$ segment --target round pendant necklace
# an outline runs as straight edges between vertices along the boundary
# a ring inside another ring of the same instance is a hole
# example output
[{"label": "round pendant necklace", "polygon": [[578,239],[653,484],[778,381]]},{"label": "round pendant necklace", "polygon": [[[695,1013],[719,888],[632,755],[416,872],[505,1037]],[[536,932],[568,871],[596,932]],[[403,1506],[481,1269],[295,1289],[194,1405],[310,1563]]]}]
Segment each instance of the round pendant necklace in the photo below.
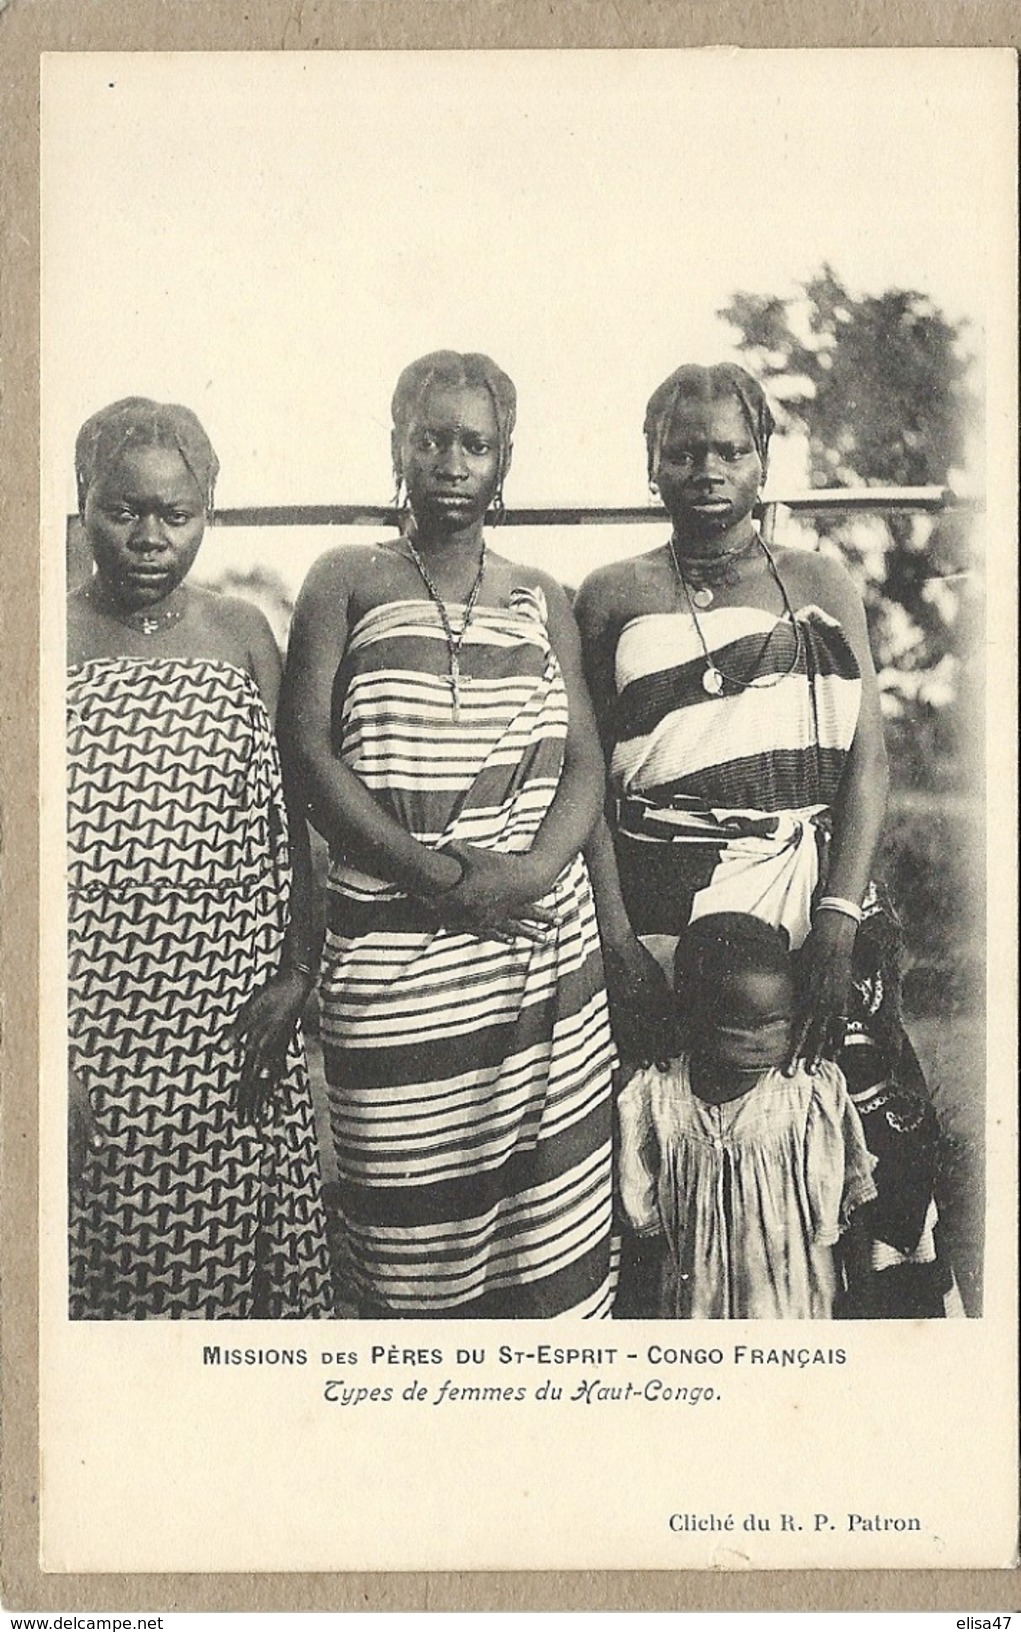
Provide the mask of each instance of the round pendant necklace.
[{"label": "round pendant necklace", "polygon": [[675,573],[693,604],[705,611],[714,603],[714,591],[724,587],[732,587],[738,580],[735,569],[738,562],[752,551],[758,541],[758,534],[754,533],[749,540],[723,555],[698,560],[686,559],[683,568],[678,554],[676,536],[672,534],[668,545]]},{"label": "round pendant necklace", "polygon": [[92,579],[84,591],[85,597],[98,611],[121,625],[149,639],[181,621],[188,603],[183,599],[173,606],[157,606],[152,609],[132,611],[118,608],[93,588],[97,579]]},{"label": "round pendant necklace", "polygon": [[419,553],[409,537],[405,537],[403,541],[429,595],[436,607],[443,627],[448,653],[449,672],[448,681],[451,689],[452,717],[456,723],[460,717],[460,689],[462,682],[470,678],[461,674],[460,663],[461,648],[479,596],[485,571],[487,550],[485,538],[482,542],[477,572],[465,603],[465,613],[460,629],[455,636],[444,601]]},{"label": "round pendant necklace", "polygon": [[[794,632],[794,652],[790,665],[783,673],[767,677],[754,676],[748,680],[741,680],[728,674],[714,661],[699,620],[696,605],[696,593],[690,588],[677,560],[672,538],[670,542],[671,556],[705,657],[706,667],[701,681],[704,691],[711,696],[720,696],[728,685],[736,690],[755,689],[769,689],[787,679],[794,673],[800,661],[802,649],[802,635],[786,590],[772,554],[762,538],[757,533],[752,543],[757,543],[766,557],[771,573],[783,600],[785,614]],[[737,551],[728,559],[733,560]]]}]

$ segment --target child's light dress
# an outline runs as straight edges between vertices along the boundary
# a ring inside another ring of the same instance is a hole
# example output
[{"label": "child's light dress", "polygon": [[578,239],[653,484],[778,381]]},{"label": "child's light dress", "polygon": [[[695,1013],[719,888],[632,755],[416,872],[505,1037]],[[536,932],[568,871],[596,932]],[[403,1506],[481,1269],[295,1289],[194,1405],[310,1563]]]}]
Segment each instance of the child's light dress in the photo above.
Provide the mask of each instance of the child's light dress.
[{"label": "child's light dress", "polygon": [[855,1208],[875,1198],[871,1158],[841,1070],[825,1061],[814,1076],[800,1068],[789,1078],[776,1069],[766,1072],[746,1095],[725,1104],[710,1105],[693,1094],[686,1056],[677,1057],[667,1068],[650,1067],[634,1076],[620,1096],[622,1202],[638,1234],[664,1234],[666,1246],[656,1314],[661,1318],[831,1319],[838,1284],[832,1249]]}]

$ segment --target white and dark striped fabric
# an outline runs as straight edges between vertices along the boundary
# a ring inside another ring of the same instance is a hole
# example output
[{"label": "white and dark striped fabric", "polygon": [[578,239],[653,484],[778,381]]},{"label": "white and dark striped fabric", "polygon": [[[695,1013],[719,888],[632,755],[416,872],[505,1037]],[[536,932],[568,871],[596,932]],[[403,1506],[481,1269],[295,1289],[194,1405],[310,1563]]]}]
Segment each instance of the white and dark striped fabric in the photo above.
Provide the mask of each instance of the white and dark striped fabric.
[{"label": "white and dark striped fabric", "polygon": [[[825,888],[831,813],[857,726],[862,691],[858,663],[840,625],[816,606],[798,610],[799,650],[792,625],[751,607],[711,608],[698,617],[715,664],[727,679],[719,696],[707,694],[702,683],[708,662],[690,612],[637,617],[621,632],[616,655],[616,714],[611,776],[617,800],[616,845],[622,888],[633,927],[666,963],[681,931],[696,917],[720,911],[744,911],[786,930],[796,950],[810,931],[812,905]],[[866,1140],[875,1159],[878,1199],[870,1211],[874,1239],[909,1257],[920,1250],[934,1177],[939,1134],[924,1077],[899,1015],[901,929],[881,886],[871,884],[863,902],[864,918],[856,940],[847,1031],[837,1059],[861,1112]],[[890,1318],[941,1317],[952,1276],[938,1257],[931,1263],[887,1269],[884,1312]],[[891,1146],[888,1121],[869,1113],[876,1086],[896,1100],[895,1119],[913,1131]],[[743,687],[732,682],[755,678],[777,683]]]},{"label": "white and dark striped fabric", "polygon": [[275,740],[252,677],[227,662],[122,658],[91,660],[67,677],[68,759],[69,1064],[89,1096],[96,1140],[70,1208],[70,1314],[80,1319],[328,1317],[333,1299],[312,1101],[301,1038],[296,1036],[258,1126],[240,1120],[233,1105],[242,1055],[230,1029],[242,1005],[276,968],[287,923],[290,874],[286,817]]},{"label": "white and dark striped fabric", "polygon": [[[611,777],[618,804],[617,836],[622,882],[633,925],[642,934],[676,935],[692,918],[716,911],[743,910],[785,927],[798,945],[809,931],[811,895],[818,882],[826,813],[836,795],[857,723],[862,688],[857,662],[839,624],[813,606],[797,613],[799,643],[790,623],[748,606],[700,612],[699,623],[725,683],[720,696],[710,695],[702,685],[708,662],[689,613],[652,614],[634,619],[621,632],[616,655],[616,696]],[[754,678],[763,683],[743,687],[732,682]]]},{"label": "white and dark striped fabric", "polygon": [[[611,1304],[611,1074],[614,1063],[594,909],[584,861],[572,860],[543,901],[556,918],[540,945],[521,938],[508,945],[445,929],[428,906],[334,857],[329,880],[327,937],[321,990],[323,1038],[347,1252],[367,1310],[383,1315],[524,1318],[609,1315]],[[384,604],[366,614],[353,631],[335,689],[335,726],[340,755],[388,813],[428,846],[457,840],[510,853],[526,852],[559,786],[567,728],[567,699],[559,665],[549,642],[542,594],[519,587],[507,609],[477,608],[463,644],[460,718],[453,720],[446,639],[435,607],[420,600]],[[464,608],[450,609],[457,628]]]}]

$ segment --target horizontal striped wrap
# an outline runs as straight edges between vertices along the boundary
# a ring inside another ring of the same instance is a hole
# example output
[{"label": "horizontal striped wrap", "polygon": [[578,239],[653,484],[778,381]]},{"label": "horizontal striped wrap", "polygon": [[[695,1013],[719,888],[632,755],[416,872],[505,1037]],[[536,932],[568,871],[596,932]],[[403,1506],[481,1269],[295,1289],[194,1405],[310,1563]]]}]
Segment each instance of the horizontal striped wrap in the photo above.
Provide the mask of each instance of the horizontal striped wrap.
[{"label": "horizontal striped wrap", "polygon": [[[840,626],[814,606],[795,613],[802,640],[797,665],[792,627],[752,607],[710,609],[699,620],[715,663],[725,675],[746,680],[755,674],[777,683],[743,690],[728,682],[719,696],[707,695],[701,682],[708,663],[689,612],[635,618],[621,633],[616,655],[617,713],[612,775],[617,801],[616,842],[621,881],[632,924],[641,935],[670,938],[652,943],[665,959],[673,939],[694,918],[718,911],[747,911],[787,930],[794,948],[803,944],[811,924],[812,902],[826,876],[830,815],[857,727],[861,693],[859,665]],[[870,884],[854,949],[847,1032],[837,1060],[856,1096],[878,1082],[901,1103],[923,1104],[935,1137],[935,1119],[919,1064],[900,1020],[898,1000],[898,926],[881,888]],[[924,1222],[932,1180],[916,1160],[912,1184],[906,1181],[903,1139],[896,1162],[885,1159],[883,1122],[861,1105],[866,1142],[879,1161],[875,1178],[879,1194],[869,1228],[904,1254],[924,1249]],[[888,1293],[890,1315],[942,1313],[942,1291],[934,1302],[924,1289]],[[949,1287],[944,1264],[933,1266]]]},{"label": "horizontal striped wrap", "polygon": [[706,694],[702,682],[707,664],[693,621],[686,612],[637,617],[622,631],[616,654],[617,697],[612,775],[618,791],[655,797],[664,792],[696,796],[710,806],[779,811],[832,802],[856,728],[861,692],[858,664],[840,626],[813,607],[797,613],[801,649],[792,673],[795,636],[790,624],[752,607],[710,609],[699,620],[715,663],[724,675],[767,682],[742,689],[727,683],[719,697]]},{"label": "horizontal striped wrap", "polygon": [[715,663],[726,676],[767,682],[743,688],[728,682],[719,696],[708,695],[701,684],[708,664],[689,613],[654,614],[633,619],[622,631],[616,654],[616,740],[610,772],[618,799],[618,853],[625,896],[636,928],[642,933],[676,935],[692,917],[721,910],[746,910],[785,927],[798,945],[808,933],[812,895],[824,860],[829,807],[836,795],[857,724],[862,689],[858,664],[840,626],[816,607],[797,612],[798,646],[792,624],[750,607],[726,607],[700,613],[700,623]]},{"label": "horizontal striped wrap", "polygon": [[[607,1315],[612,1302],[611,1241],[610,1086],[613,1059],[594,910],[584,861],[577,856],[542,900],[556,920],[538,945],[521,938],[508,945],[443,928],[437,910],[335,858],[331,865],[322,999],[323,1036],[348,1254],[368,1305],[390,1315],[535,1317]],[[549,640],[542,594],[520,588],[507,608],[477,608],[461,649],[462,685],[459,719],[453,719],[445,637],[434,606],[422,601],[390,603],[368,613],[355,628],[334,690],[338,752],[390,814],[428,846],[461,841],[510,853],[526,853],[559,785],[567,730],[567,696]]]}]

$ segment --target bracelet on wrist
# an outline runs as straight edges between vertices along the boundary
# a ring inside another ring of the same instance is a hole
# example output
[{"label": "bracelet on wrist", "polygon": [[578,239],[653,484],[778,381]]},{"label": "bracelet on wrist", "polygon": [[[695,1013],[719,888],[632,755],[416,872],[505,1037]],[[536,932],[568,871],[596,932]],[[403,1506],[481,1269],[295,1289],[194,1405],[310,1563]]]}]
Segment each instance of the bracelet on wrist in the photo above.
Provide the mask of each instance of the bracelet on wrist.
[{"label": "bracelet on wrist", "polygon": [[427,899],[436,899],[450,894],[459,887],[464,880],[467,872],[467,863],[464,858],[456,853],[445,851],[438,852],[457,864],[459,869],[457,877],[448,884],[432,887],[426,892]]},{"label": "bracelet on wrist", "polygon": [[850,899],[836,896],[824,896],[817,902],[816,911],[830,911],[838,913],[851,919],[858,925],[862,922],[863,914],[861,906]]}]

